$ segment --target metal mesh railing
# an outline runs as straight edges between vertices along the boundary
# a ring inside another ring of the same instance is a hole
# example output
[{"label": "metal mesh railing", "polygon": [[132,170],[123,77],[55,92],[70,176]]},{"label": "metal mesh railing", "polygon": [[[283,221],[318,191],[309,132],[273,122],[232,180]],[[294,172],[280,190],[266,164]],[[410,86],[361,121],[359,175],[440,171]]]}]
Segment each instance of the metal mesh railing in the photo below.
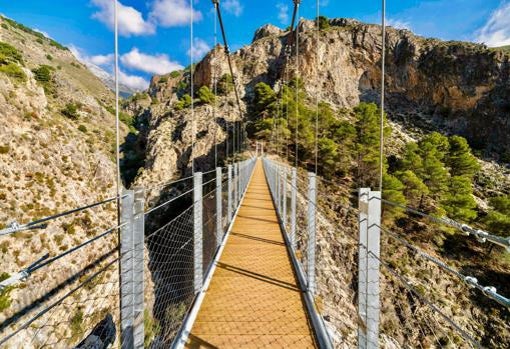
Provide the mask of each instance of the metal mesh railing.
[{"label": "metal mesh railing", "polygon": [[[194,187],[190,177],[160,186],[166,190],[156,202],[153,188],[145,192],[152,207],[144,212],[144,191],[139,189],[122,195],[122,218],[120,227],[108,228],[107,223],[115,220],[115,207],[110,204],[115,198],[97,204],[89,205],[31,223],[12,226],[2,232],[0,243],[4,257],[2,264],[4,268],[0,281],[0,347],[41,348],[45,347],[64,348],[93,348],[119,347],[129,341],[153,348],[168,347],[174,342],[198,292],[196,277],[196,207],[193,203]],[[239,202],[228,190],[228,173],[224,170],[205,173],[202,180],[200,245],[202,249],[202,284],[205,279],[229,225],[228,204],[234,212]],[[238,182],[237,190],[242,194],[248,182],[240,177],[249,177],[254,164],[254,158],[240,163],[238,173],[231,172],[231,191]],[[26,256],[44,254],[41,259],[18,272],[12,273],[13,265],[25,266],[31,262]],[[139,306],[135,297],[138,292],[142,300]],[[105,228],[103,232],[97,233],[97,227]],[[30,249],[25,255],[22,245]],[[221,207],[216,206],[218,194]],[[217,187],[217,175],[222,189]],[[118,244],[119,230],[122,244]],[[142,236],[139,243],[136,236]]]}]

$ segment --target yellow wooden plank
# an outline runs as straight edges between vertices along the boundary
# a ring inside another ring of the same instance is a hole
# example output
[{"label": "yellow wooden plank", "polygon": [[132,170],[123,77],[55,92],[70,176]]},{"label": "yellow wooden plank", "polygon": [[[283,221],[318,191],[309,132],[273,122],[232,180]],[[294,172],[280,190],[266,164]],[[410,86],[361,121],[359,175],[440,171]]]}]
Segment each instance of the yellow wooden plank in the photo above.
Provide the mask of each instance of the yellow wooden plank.
[{"label": "yellow wooden plank", "polygon": [[194,324],[187,344],[187,348],[315,348],[316,344],[302,295],[283,238],[263,170],[262,164],[259,160],[255,167],[253,176],[242,204],[236,217],[229,237]]}]

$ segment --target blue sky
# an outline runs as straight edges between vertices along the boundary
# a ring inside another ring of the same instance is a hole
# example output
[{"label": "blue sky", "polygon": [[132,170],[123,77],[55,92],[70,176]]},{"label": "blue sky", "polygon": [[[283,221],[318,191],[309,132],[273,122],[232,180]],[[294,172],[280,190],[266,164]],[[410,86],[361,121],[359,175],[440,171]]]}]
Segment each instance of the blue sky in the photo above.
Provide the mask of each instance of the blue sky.
[{"label": "blue sky", "polygon": [[[151,76],[187,66],[190,61],[190,13],[189,0],[118,0],[119,4],[121,67],[121,79],[123,83],[139,89],[146,87]],[[50,2],[38,0],[4,1],[0,6],[0,13],[43,32],[72,49],[80,60],[95,64],[110,72],[112,68],[113,36],[112,25],[113,0],[54,0]],[[409,29],[420,35],[450,40],[463,40],[484,42],[491,46],[510,45],[510,0],[431,0],[427,1],[409,0],[387,0],[387,18],[390,25]],[[255,30],[263,24],[270,23],[283,27],[288,26],[292,15],[292,0],[220,0],[230,47],[235,50],[250,42]],[[373,23],[380,22],[381,1],[360,0],[356,1],[320,0],[320,13],[329,17],[347,17]],[[214,19],[213,7],[210,0],[194,0],[194,60],[201,58],[214,43]],[[315,18],[316,0],[302,0],[300,17]]]}]

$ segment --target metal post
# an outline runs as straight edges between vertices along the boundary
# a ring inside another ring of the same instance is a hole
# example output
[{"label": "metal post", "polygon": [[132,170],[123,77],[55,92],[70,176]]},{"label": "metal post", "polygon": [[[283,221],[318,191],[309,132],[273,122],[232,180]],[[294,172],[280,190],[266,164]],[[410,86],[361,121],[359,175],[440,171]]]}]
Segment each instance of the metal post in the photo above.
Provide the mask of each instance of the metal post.
[{"label": "metal post", "polygon": [[296,251],[296,221],[297,199],[297,173],[296,168],[292,168],[291,173],[291,218],[290,237],[291,247],[293,251]]},{"label": "metal post", "polygon": [[194,289],[196,294],[201,291],[203,283],[203,220],[202,211],[203,207],[202,196],[202,172],[196,172],[194,176],[194,247]]},{"label": "metal post", "polygon": [[218,248],[221,244],[223,237],[223,224],[222,201],[222,168],[217,166],[216,171],[216,245]]},{"label": "metal post", "polygon": [[308,192],[308,214],[307,225],[308,237],[307,266],[308,288],[309,292],[313,294],[315,293],[316,284],[315,283],[315,264],[316,242],[316,175],[313,173],[308,173],[308,179],[309,183]]},{"label": "metal post", "polygon": [[280,205],[280,173],[279,166],[275,166],[276,185],[276,203],[278,214],[281,214]]},{"label": "metal post", "polygon": [[227,190],[228,194],[227,207],[227,214],[229,224],[232,220],[233,216],[232,205],[233,207],[232,198],[232,189],[233,191],[232,184],[232,165],[228,165],[227,169],[228,171],[228,183]]},{"label": "metal post", "polygon": [[144,207],[145,203],[144,199],[145,195],[143,188],[134,188],[134,213],[133,236],[133,243],[134,249],[133,260],[134,264],[133,273],[134,288],[133,290],[134,312],[134,327],[133,331],[134,335],[134,348],[144,349],[144,243],[145,233],[144,235],[145,220]]},{"label": "metal post", "polygon": [[379,299],[379,270],[380,264],[379,260],[380,250],[381,193],[372,191],[368,188],[361,188],[359,194],[359,225],[360,231],[359,246],[358,297],[358,311],[361,324],[358,329],[358,347],[364,349],[373,349],[378,348],[379,324],[379,312],[380,308]]},{"label": "metal post", "polygon": [[366,292],[367,282],[367,242],[368,230],[367,232],[368,224],[368,201],[370,190],[369,188],[361,188],[359,191],[358,205],[359,211],[359,237],[358,260],[358,313],[359,317],[358,334],[358,349],[366,349],[366,320],[367,316],[366,312],[367,296]]},{"label": "metal post", "polygon": [[134,291],[134,282],[133,278],[134,260],[134,239],[133,235],[134,217],[134,191],[123,189],[121,199],[121,219],[120,242],[120,287],[121,307],[120,311],[121,323],[121,349],[130,349],[134,347]]},{"label": "metal post", "polygon": [[235,209],[237,209],[238,201],[238,179],[239,181],[238,172],[238,164],[236,163],[235,162],[233,170],[234,172],[234,184],[233,182],[234,188],[234,205]]},{"label": "metal post", "polygon": [[282,197],[283,203],[282,201],[283,206],[282,213],[283,217],[283,226],[287,229],[287,179],[287,169],[283,167],[283,171],[282,173],[283,177],[282,184]]},{"label": "metal post", "polygon": [[372,349],[378,348],[380,306],[379,297],[379,272],[380,264],[379,260],[380,254],[380,235],[381,213],[381,191],[370,191],[369,199],[367,241],[368,250],[367,263],[367,341],[367,348]]}]

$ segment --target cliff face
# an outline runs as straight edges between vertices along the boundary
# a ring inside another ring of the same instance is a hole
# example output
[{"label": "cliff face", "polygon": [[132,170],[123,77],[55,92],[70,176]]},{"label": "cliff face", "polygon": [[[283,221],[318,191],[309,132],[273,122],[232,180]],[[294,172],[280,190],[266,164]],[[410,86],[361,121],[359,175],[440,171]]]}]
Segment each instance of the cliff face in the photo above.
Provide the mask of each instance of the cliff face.
[{"label": "cliff face", "polygon": [[[25,223],[115,196],[114,117],[106,108],[113,106],[113,93],[66,49],[57,43],[13,21],[2,18],[0,30],[1,59],[0,70],[0,229],[14,221]],[[116,235],[111,234],[35,272],[27,279],[8,291],[0,293],[0,337],[9,334],[25,321],[60,297],[103,265],[115,257]],[[113,203],[48,222],[47,227],[0,237],[0,273],[2,277],[19,272],[46,254],[52,258],[116,225],[116,209]],[[72,347],[117,304],[114,285],[117,272],[114,264],[106,277],[89,286],[87,291],[74,293],[71,300],[56,307],[10,341],[7,346],[30,348],[53,344],[59,347]],[[98,300],[101,294],[104,298],[100,305]]]},{"label": "cliff face", "polygon": [[[459,42],[447,42],[419,37],[408,31],[388,28],[386,57],[388,110],[390,118],[410,124],[426,123],[436,128],[465,136],[475,147],[491,149],[501,154],[510,151],[510,140],[506,136],[509,130],[510,104],[508,100],[510,89],[510,56],[501,51],[490,50],[481,45]],[[320,32],[319,43],[316,38],[313,22],[305,21],[300,22],[299,59],[299,75],[305,83],[306,92],[338,107],[353,107],[361,101],[379,101],[381,70],[380,72],[381,49],[380,26],[364,24],[353,20],[338,19],[330,21],[331,28]],[[292,35],[267,25],[258,31],[252,44],[241,49],[233,55],[235,66],[245,93],[249,96],[255,83],[263,81],[273,86],[294,76],[296,64]],[[220,76],[228,72],[222,50],[215,50],[197,65],[195,80],[197,86],[206,85],[210,86],[212,82],[212,67],[215,61]]]}]

